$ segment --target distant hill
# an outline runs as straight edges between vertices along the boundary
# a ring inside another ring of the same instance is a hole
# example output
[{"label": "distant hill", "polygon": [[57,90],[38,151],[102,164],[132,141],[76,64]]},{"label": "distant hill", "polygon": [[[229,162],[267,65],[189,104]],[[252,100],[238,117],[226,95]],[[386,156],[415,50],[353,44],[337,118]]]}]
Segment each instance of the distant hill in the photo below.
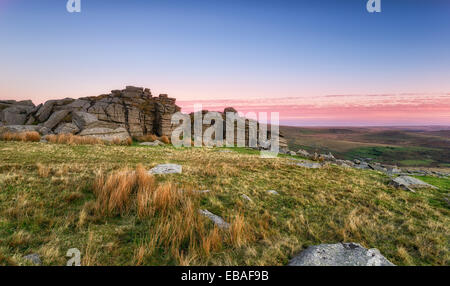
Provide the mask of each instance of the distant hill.
[{"label": "distant hill", "polygon": [[324,152],[332,152],[338,157],[346,159],[364,158],[368,157],[384,163],[397,164],[401,166],[450,167],[450,126],[432,126],[392,127],[297,127],[281,126],[280,128],[288,142],[289,148],[295,151],[301,148],[309,151]]}]

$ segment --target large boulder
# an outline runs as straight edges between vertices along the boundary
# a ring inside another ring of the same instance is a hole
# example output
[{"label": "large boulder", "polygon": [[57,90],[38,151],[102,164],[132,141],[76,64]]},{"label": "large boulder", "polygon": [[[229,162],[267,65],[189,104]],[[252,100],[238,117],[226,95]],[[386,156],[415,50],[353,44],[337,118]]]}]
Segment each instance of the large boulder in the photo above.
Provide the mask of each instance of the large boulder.
[{"label": "large boulder", "polygon": [[356,243],[339,243],[337,244],[323,244],[309,247],[291,260],[288,265],[291,266],[395,266],[381,254],[378,249],[367,249]]},{"label": "large boulder", "polygon": [[49,101],[45,102],[45,104],[41,106],[37,112],[36,111],[35,118],[40,122],[45,122],[50,116],[52,112],[53,107],[55,103],[54,99]]},{"label": "large boulder", "polygon": [[113,141],[118,140],[122,142],[126,141],[130,137],[127,130],[125,128],[121,127],[115,129],[105,128],[100,128],[94,127],[96,128],[88,128],[83,130],[79,135],[82,136],[87,136],[100,139],[106,141],[112,142]]},{"label": "large boulder", "polygon": [[0,127],[0,134],[7,133],[13,133],[30,132],[34,132],[32,131],[38,132],[42,128],[41,126],[29,125],[7,125],[9,126],[4,126]]},{"label": "large boulder", "polygon": [[72,113],[72,122],[81,130],[85,128],[88,125],[98,121],[97,117],[95,115],[85,112],[79,111],[77,111]]},{"label": "large boulder", "polygon": [[51,129],[52,129],[60,123],[70,112],[69,110],[59,110],[61,111],[54,112],[44,124],[43,126],[48,128]]},{"label": "large boulder", "polygon": [[27,115],[26,112],[19,107],[15,107],[10,107],[3,110],[1,116],[1,121],[2,121],[7,125],[24,125],[27,119]]},{"label": "large boulder", "polygon": [[47,135],[51,133],[51,132],[52,131],[47,128],[42,126],[32,125],[9,125],[5,126],[1,126],[0,129],[0,134],[7,133],[7,132],[12,133],[31,132],[35,131],[36,132],[40,133],[42,135]]},{"label": "large boulder", "polygon": [[75,134],[79,132],[80,130],[75,124],[71,123],[60,123],[56,128],[54,132],[56,134]]}]

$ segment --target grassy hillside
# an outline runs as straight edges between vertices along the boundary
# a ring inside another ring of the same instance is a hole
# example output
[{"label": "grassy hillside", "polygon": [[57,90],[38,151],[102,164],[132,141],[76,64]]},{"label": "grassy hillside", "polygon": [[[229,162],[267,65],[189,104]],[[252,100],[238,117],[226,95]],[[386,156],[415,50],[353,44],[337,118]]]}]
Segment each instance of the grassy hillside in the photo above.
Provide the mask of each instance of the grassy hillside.
[{"label": "grassy hillside", "polygon": [[[22,257],[31,253],[39,253],[45,265],[65,265],[67,249],[75,248],[81,249],[83,265],[285,265],[292,256],[308,246],[323,243],[356,242],[370,248],[377,248],[392,262],[399,265],[449,265],[450,210],[445,200],[449,193],[449,179],[423,178],[439,186],[438,190],[419,190],[416,194],[387,186],[388,178],[379,172],[348,169],[330,165],[321,169],[307,169],[292,165],[292,158],[261,159],[254,150],[234,149],[227,153],[217,149],[176,149],[169,147],[116,146],[90,145],[76,146],[36,143],[0,142],[0,265],[26,265]],[[183,173],[163,176],[148,176],[145,171],[160,163],[175,163],[183,166]],[[206,209],[222,217],[231,224],[230,230],[220,230],[198,213],[198,209]],[[210,194],[197,194],[194,190],[211,190]],[[276,190],[280,195],[269,195],[267,190]],[[243,193],[251,198],[252,202],[242,199]]]},{"label": "grassy hillside", "polygon": [[429,127],[404,128],[396,127],[370,127],[358,128],[354,127],[330,128],[312,128],[290,127],[285,126],[280,128],[288,141],[290,148],[295,151],[301,148],[313,152],[331,152],[339,157],[343,159],[372,158],[382,163],[393,164],[408,167],[450,167],[450,145],[449,130],[440,130],[436,131]]}]

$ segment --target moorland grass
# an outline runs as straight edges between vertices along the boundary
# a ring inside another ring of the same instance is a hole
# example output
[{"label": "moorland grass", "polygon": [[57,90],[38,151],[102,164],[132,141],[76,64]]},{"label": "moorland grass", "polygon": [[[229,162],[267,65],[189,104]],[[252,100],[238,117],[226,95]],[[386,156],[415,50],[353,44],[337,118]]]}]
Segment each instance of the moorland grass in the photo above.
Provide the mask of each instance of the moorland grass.
[{"label": "moorland grass", "polygon": [[[377,248],[392,262],[399,265],[449,265],[450,208],[444,203],[448,192],[448,179],[438,184],[439,190],[421,189],[414,193],[388,187],[389,178],[380,172],[351,169],[330,165],[320,169],[307,169],[292,165],[292,158],[261,159],[254,151],[236,148],[225,154],[220,149],[128,146],[79,145],[9,142],[0,142],[0,265],[25,265],[24,255],[37,252],[45,265],[65,265],[67,249],[80,248],[83,265],[285,265],[292,256],[308,246],[322,243],[357,242],[368,248]],[[183,165],[183,173],[163,176],[149,176],[146,171],[160,163],[174,163]],[[201,207],[223,217],[232,227],[228,230],[220,230],[197,212]],[[277,190],[280,195],[269,195],[266,190]],[[212,192],[200,194],[193,191],[207,189]],[[242,199],[243,194],[249,195],[253,202]]]}]

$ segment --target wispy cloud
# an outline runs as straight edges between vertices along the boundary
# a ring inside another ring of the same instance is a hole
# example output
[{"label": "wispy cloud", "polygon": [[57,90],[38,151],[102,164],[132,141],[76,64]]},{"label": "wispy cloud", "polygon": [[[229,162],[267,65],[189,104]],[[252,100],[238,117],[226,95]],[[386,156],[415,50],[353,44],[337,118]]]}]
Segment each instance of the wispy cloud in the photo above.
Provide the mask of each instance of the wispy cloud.
[{"label": "wispy cloud", "polygon": [[285,123],[300,125],[317,125],[342,124],[349,125],[386,124],[390,125],[401,124],[439,124],[450,125],[450,97],[448,93],[433,94],[404,93],[400,94],[345,95],[329,95],[308,98],[302,97],[269,98],[257,99],[242,99],[234,100],[228,99],[200,100],[182,101],[178,102],[185,112],[191,112],[194,104],[202,104],[204,110],[219,111],[226,107],[231,106],[244,113],[251,112],[279,112],[281,121]]}]

